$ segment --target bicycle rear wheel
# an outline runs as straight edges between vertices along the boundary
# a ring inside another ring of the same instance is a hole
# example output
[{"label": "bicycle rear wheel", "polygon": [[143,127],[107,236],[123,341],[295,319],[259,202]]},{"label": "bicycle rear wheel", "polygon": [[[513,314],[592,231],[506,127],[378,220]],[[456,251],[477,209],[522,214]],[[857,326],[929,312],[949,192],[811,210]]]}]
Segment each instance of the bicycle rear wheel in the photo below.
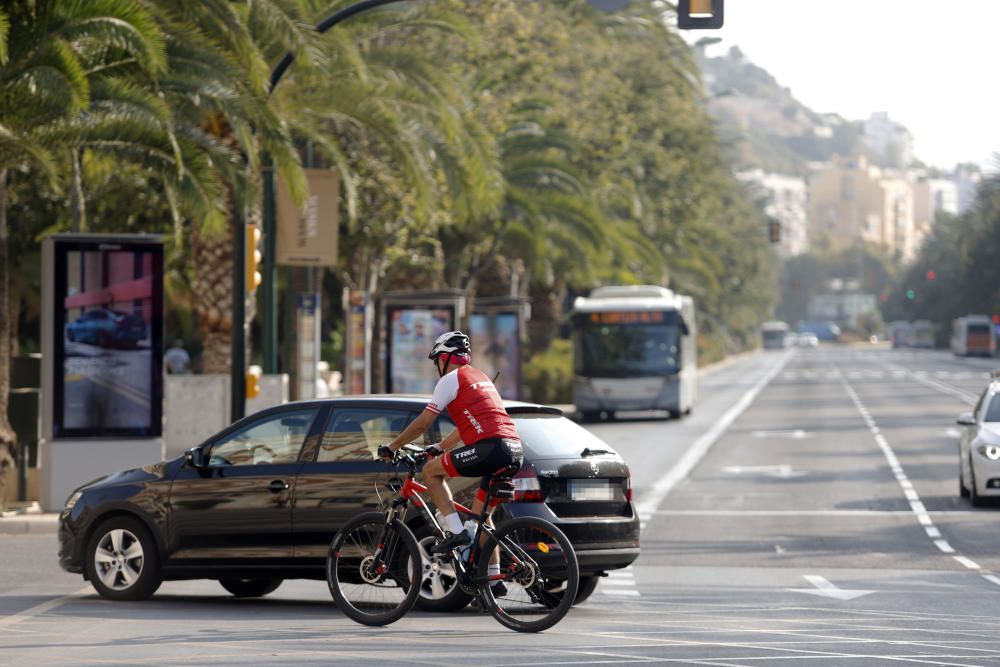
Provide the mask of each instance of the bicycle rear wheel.
[{"label": "bicycle rear wheel", "polygon": [[421,581],[420,571],[421,563],[418,546],[410,529],[398,519],[387,525],[385,514],[372,512],[359,515],[346,524],[337,534],[331,544],[327,559],[327,580],[329,588],[340,610],[351,619],[362,624],[376,626],[386,625],[399,619],[413,607],[419,594]]},{"label": "bicycle rear wheel", "polygon": [[500,525],[484,546],[476,577],[481,580],[488,576],[488,556],[495,548],[499,548],[503,591],[494,590],[497,581],[483,581],[479,586],[480,594],[486,607],[498,622],[511,629],[522,632],[538,632],[550,628],[561,620],[573,605],[579,583],[578,562],[571,543],[562,531],[548,521],[532,517],[525,517],[506,521]]}]

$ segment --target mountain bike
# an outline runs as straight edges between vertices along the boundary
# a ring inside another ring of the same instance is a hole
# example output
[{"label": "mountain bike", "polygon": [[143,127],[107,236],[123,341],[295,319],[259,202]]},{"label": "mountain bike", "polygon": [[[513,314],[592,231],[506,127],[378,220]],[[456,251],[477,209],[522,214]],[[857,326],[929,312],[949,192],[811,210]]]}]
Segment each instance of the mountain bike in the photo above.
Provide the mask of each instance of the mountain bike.
[{"label": "mountain bike", "polygon": [[[541,632],[559,622],[573,605],[579,582],[578,562],[571,543],[562,531],[548,521],[533,517],[509,518],[493,528],[487,524],[492,499],[503,502],[514,498],[514,487],[508,468],[492,474],[482,512],[477,516],[461,504],[453,503],[460,516],[478,518],[478,527],[466,560],[458,548],[440,558],[428,557],[429,549],[421,549],[406,522],[406,512],[411,505],[417,508],[423,520],[432,527],[437,541],[444,539],[445,532],[421,495],[428,489],[414,479],[417,469],[429,456],[420,448],[409,444],[398,451],[393,463],[407,470],[404,480],[395,477],[376,482],[376,492],[384,487],[393,494],[386,502],[378,495],[384,511],[367,512],[354,517],[337,533],[329,548],[326,571],[329,588],[339,608],[355,622],[373,626],[387,625],[401,619],[415,604],[426,576],[451,576],[469,596],[477,595],[483,608],[505,627],[522,632]],[[500,557],[500,575],[489,576],[489,555],[498,549]]]}]

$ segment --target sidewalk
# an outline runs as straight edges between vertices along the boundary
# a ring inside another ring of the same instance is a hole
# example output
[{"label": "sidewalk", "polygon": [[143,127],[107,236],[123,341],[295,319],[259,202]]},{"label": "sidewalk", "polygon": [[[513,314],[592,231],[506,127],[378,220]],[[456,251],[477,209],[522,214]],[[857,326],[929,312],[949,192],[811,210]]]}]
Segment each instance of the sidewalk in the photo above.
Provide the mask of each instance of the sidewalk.
[{"label": "sidewalk", "polygon": [[42,513],[36,503],[31,506],[17,509],[0,514],[0,534],[55,534],[58,529],[58,513]]}]

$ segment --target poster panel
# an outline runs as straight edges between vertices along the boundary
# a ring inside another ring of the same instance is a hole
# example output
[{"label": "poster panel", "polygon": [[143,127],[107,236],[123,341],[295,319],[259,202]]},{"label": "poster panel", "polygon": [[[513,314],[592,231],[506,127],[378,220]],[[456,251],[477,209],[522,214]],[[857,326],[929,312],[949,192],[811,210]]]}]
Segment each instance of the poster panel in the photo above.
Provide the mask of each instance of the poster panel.
[{"label": "poster panel", "polygon": [[113,242],[63,239],[56,239],[54,244],[55,280],[54,394],[53,435],[58,438],[79,437],[155,437],[162,435],[163,349],[163,250],[160,242],[117,240]]},{"label": "poster panel", "polygon": [[432,392],[438,379],[437,372],[427,356],[437,337],[453,329],[454,308],[442,306],[419,307],[411,306],[391,306],[387,309],[390,341],[389,378],[388,390],[392,393],[419,394],[428,394]]},{"label": "poster panel", "polygon": [[371,322],[371,306],[367,291],[345,288],[344,302],[346,313],[346,352],[344,386],[346,394],[354,395],[370,393],[369,359]]},{"label": "poster panel", "polygon": [[315,293],[304,293],[299,295],[297,307],[298,353],[298,391],[297,398],[301,400],[317,398],[317,385],[320,338],[320,326],[319,295]]},{"label": "poster panel", "polygon": [[470,335],[472,342],[473,364],[493,379],[501,398],[520,400],[521,374],[521,342],[518,314],[513,312],[474,313],[470,318]]},{"label": "poster panel", "polygon": [[277,218],[276,261],[277,265],[300,266],[335,266],[337,261],[339,226],[340,181],[338,172],[326,169],[305,169],[310,191],[304,211],[300,210],[292,198],[287,186],[282,179],[277,178],[276,214]]}]

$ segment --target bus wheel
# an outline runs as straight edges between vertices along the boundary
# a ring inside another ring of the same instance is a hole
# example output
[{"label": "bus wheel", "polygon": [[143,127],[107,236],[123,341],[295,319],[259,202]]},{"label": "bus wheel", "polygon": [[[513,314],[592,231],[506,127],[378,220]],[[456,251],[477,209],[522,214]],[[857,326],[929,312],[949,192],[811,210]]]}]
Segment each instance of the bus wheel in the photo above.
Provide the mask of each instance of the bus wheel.
[{"label": "bus wheel", "polygon": [[681,418],[681,412],[677,410],[667,410],[667,419],[675,420]]},{"label": "bus wheel", "polygon": [[600,421],[601,417],[601,413],[598,411],[583,411],[581,414],[581,419],[584,423],[588,423]]}]

